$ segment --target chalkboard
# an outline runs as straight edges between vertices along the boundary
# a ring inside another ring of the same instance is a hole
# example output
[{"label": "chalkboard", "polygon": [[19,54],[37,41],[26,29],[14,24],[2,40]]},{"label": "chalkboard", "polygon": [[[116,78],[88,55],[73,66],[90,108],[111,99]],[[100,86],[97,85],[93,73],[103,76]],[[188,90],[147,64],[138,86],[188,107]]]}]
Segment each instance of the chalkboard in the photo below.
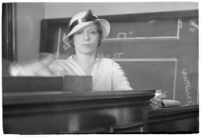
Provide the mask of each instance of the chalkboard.
[{"label": "chalkboard", "polygon": [[[104,40],[98,50],[98,56],[112,58],[120,64],[124,70],[133,88],[138,89],[160,89],[168,92],[168,98],[179,100],[184,105],[192,105],[198,103],[198,28],[198,10],[191,10],[189,11],[181,11],[167,12],[132,14],[102,16],[99,18],[104,18],[110,21],[111,25],[111,32],[108,38]],[[55,53],[61,58],[66,57],[74,53],[73,48],[66,46],[62,41],[63,36],[66,31],[69,19],[46,19],[42,20],[41,37],[41,46],[40,53],[46,52]]]}]

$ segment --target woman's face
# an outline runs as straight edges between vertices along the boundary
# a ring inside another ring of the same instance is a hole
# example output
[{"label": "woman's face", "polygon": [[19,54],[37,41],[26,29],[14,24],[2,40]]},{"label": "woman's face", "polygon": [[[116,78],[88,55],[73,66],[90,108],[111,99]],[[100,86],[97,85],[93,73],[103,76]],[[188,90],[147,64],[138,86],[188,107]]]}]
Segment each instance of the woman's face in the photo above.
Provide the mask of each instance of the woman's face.
[{"label": "woman's face", "polygon": [[74,44],[74,46],[76,53],[88,54],[92,54],[96,53],[96,51],[99,39],[99,34],[97,28],[97,26],[93,24],[90,25],[85,27],[76,33],[75,33],[73,38]]}]

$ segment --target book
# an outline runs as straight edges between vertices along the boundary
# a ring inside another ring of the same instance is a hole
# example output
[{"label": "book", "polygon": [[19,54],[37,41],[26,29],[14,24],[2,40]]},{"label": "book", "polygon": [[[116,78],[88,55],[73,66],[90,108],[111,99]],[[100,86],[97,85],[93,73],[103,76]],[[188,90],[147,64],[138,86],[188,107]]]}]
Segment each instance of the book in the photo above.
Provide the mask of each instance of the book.
[{"label": "book", "polygon": [[180,106],[181,105],[180,101],[174,100],[170,100],[164,99],[162,103],[164,107],[173,107]]}]

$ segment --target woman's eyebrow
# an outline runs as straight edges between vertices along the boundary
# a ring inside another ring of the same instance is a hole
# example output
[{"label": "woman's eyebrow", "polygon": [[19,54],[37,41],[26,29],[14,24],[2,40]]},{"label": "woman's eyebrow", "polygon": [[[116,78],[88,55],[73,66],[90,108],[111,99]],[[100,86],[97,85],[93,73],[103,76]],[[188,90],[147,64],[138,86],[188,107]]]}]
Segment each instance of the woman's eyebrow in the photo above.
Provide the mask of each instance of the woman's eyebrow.
[{"label": "woman's eyebrow", "polygon": [[89,27],[86,29],[97,29],[97,27]]}]

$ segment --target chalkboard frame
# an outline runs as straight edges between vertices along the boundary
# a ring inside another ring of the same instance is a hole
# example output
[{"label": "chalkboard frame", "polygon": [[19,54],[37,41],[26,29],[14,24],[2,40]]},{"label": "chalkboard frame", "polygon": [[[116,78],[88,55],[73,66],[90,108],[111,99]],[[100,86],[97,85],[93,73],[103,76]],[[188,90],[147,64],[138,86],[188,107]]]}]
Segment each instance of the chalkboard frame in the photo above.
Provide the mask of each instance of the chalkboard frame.
[{"label": "chalkboard frame", "polygon": [[[198,10],[185,10],[181,11],[172,11],[160,12],[142,13],[128,14],[110,15],[99,16],[99,18],[103,18],[107,20],[112,24],[112,23],[123,22],[143,21],[147,21],[151,19],[173,19],[187,17],[198,17]],[[65,27],[67,31],[68,23],[70,20],[70,18],[52,18],[50,19],[42,19],[41,21],[41,25],[40,48],[40,52],[53,53],[55,48],[53,45],[49,44],[48,43],[50,37],[49,30],[51,29],[58,28],[61,26],[65,26]]]}]

